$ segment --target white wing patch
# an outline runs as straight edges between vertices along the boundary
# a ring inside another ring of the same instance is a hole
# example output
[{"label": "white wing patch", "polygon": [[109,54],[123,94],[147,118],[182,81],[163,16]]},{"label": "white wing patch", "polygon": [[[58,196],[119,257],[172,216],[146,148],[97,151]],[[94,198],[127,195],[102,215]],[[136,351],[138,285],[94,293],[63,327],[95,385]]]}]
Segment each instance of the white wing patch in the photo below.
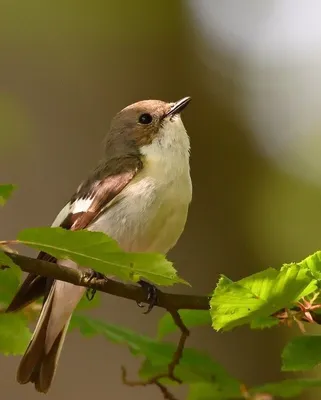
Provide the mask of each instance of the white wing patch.
[{"label": "white wing patch", "polygon": [[71,212],[74,214],[81,212],[86,212],[89,208],[92,203],[93,199],[94,198],[89,198],[85,199],[78,199],[73,203]]},{"label": "white wing patch", "polygon": [[93,199],[94,198],[88,198],[86,199],[77,199],[71,206],[69,202],[66,205],[59,213],[54,221],[51,226],[53,227],[57,227],[61,225],[61,224],[70,213],[74,214],[77,213],[82,212],[86,212],[89,208],[92,203]]}]

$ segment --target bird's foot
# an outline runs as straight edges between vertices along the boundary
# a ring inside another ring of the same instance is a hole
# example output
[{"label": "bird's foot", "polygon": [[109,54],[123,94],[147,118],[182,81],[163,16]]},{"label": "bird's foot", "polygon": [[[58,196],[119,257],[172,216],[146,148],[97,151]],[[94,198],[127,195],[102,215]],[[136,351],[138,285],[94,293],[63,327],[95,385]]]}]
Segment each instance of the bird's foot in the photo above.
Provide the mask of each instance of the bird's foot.
[{"label": "bird's foot", "polygon": [[[142,280],[141,279],[138,283],[147,293],[147,297],[148,307],[144,314],[147,314],[151,312],[151,311],[157,303],[158,297],[157,290],[156,286],[152,284]],[[137,305],[142,308],[145,305],[141,302],[137,302]]]},{"label": "bird's foot", "polygon": [[[91,269],[90,269],[86,271],[85,271],[82,278],[82,282],[88,284],[92,283],[97,284],[101,282],[107,282],[108,278],[104,275],[101,273]],[[89,301],[93,300],[94,297],[96,293],[97,289],[93,288],[87,288],[86,292],[86,296]]]}]

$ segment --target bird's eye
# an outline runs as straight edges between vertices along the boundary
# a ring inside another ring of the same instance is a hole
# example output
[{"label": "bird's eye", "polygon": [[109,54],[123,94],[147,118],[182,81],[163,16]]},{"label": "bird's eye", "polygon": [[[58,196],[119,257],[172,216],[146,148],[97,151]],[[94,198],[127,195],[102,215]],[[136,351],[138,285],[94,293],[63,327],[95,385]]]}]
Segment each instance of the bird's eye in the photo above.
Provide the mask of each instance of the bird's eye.
[{"label": "bird's eye", "polygon": [[146,113],[145,113],[141,115],[140,115],[139,119],[139,123],[144,124],[149,124],[151,123],[153,118],[152,117],[150,114]]}]

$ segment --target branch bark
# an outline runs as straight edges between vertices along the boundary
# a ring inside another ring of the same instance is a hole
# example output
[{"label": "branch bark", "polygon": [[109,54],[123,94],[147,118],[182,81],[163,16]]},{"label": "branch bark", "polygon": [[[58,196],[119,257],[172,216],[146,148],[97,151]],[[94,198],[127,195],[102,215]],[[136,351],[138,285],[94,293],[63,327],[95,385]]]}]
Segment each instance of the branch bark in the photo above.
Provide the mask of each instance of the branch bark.
[{"label": "branch bark", "polygon": [[[144,303],[147,303],[146,298],[146,293],[143,288],[130,284],[126,284],[112,280],[93,280],[88,283],[85,275],[86,269],[82,271],[73,269],[45,261],[32,258],[6,251],[6,255],[11,258],[14,263],[20,267],[23,272],[34,273],[44,276],[71,283],[75,285],[87,287],[96,290],[116,296]],[[194,310],[209,310],[209,297],[205,296],[200,296],[164,293],[158,289],[158,297],[156,306],[169,310],[189,309]]]}]

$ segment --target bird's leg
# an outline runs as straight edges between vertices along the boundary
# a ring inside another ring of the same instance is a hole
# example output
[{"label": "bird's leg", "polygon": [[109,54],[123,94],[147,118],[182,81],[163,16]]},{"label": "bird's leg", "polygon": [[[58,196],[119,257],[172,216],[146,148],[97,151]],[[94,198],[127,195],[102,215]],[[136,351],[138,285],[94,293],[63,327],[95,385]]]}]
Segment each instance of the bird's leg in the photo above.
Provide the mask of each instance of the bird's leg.
[{"label": "bird's leg", "polygon": [[[141,279],[138,283],[147,293],[147,297],[148,307],[144,314],[148,314],[153,308],[157,303],[158,297],[157,290],[156,286],[152,284],[142,280]],[[144,306],[141,302],[137,302],[138,307],[142,307]]]},{"label": "bird's leg", "polygon": [[[82,277],[82,282],[87,283],[85,284],[94,283],[92,282],[97,283],[100,281],[108,282],[108,278],[104,275],[103,274],[92,269],[87,269],[89,270],[85,271]],[[89,301],[93,300],[97,290],[94,288],[87,288],[86,292],[86,296]]]}]

